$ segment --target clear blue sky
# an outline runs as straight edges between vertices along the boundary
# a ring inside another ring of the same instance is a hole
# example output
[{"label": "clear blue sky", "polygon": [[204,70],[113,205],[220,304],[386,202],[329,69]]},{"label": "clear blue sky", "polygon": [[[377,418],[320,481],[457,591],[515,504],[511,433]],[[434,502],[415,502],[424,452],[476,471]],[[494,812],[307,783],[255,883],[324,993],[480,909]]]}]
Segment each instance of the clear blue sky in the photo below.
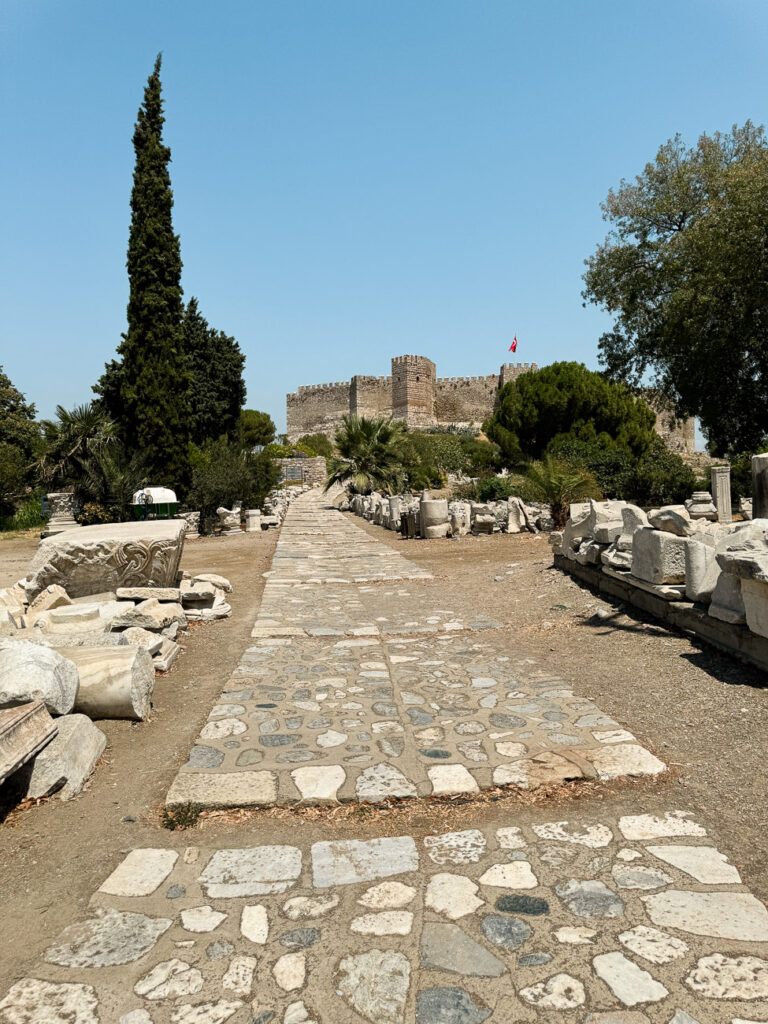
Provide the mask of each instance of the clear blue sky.
[{"label": "clear blue sky", "polygon": [[3,242],[0,269],[0,364],[43,415],[91,398],[90,387],[114,352],[125,324],[127,239],[134,120],[156,53],[162,49],[166,126],[186,296],[197,295],[210,324],[236,336],[247,356],[248,406],[268,410],[284,428],[284,395],[299,384],[346,379],[356,372],[387,374],[390,356],[413,351],[435,359],[440,376],[497,371],[516,333],[520,361],[578,359],[597,367],[597,339],[610,321],[580,300],[582,262],[606,233],[598,206],[611,186],[639,171],[668,137],[680,131],[687,141],[745,120],[766,121],[768,5],[760,0],[580,0],[269,0],[57,0],[3,0],[0,16],[0,216]]}]

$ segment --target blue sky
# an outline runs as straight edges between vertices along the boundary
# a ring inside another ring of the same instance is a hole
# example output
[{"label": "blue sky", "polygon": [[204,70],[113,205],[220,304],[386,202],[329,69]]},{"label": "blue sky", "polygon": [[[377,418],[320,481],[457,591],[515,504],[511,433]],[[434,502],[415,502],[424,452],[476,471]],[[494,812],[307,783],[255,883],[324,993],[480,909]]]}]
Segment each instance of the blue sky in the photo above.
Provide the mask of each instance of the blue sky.
[{"label": "blue sky", "polygon": [[173,148],[174,225],[181,237],[185,296],[196,295],[210,324],[237,337],[245,353],[249,406],[268,410],[283,430],[285,393],[300,384],[347,379],[355,372],[385,374],[392,355],[415,351],[435,359],[440,376],[496,372],[517,333],[519,361],[578,359],[597,368],[597,339],[610,321],[595,308],[581,308],[582,263],[606,233],[599,206],[610,187],[640,171],[662,142],[678,131],[692,144],[699,134],[766,120],[768,5],[759,0],[622,0],[525,0],[207,0],[3,0],[0,16],[0,221],[0,364],[43,415],[85,400],[124,331],[133,123],[156,52],[162,50],[167,143]]}]

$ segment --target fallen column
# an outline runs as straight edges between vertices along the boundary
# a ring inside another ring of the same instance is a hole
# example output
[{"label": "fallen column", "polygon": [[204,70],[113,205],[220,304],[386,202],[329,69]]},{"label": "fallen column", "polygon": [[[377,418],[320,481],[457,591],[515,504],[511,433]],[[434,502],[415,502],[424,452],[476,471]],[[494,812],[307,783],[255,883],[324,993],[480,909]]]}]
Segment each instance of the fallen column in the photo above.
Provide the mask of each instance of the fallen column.
[{"label": "fallen column", "polygon": [[79,678],[79,684],[74,710],[93,719],[120,718],[143,720],[148,716],[155,679],[155,673],[152,659],[147,650],[132,646],[116,646],[112,647],[79,647],[67,649],[67,655],[76,665]]}]

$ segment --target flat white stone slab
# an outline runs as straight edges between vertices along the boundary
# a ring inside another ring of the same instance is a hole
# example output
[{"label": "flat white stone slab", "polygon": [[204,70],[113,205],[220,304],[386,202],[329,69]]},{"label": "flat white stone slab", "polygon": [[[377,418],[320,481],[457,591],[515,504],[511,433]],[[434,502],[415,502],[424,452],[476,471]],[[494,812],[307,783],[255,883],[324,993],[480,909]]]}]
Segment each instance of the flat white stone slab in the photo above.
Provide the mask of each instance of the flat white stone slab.
[{"label": "flat white stone slab", "polygon": [[664,892],[641,897],[653,923],[661,927],[668,927],[703,936],[749,941],[768,942],[768,909],[751,894],[738,892],[697,892],[677,890],[668,890]]},{"label": "flat white stone slab", "polygon": [[418,870],[418,854],[414,840],[408,836],[360,841],[317,842],[311,848],[313,883],[317,888],[356,883]]},{"label": "flat white stone slab", "polygon": [[214,898],[258,895],[285,891],[294,884],[301,872],[302,858],[301,852],[294,846],[260,846],[250,849],[223,849],[215,853],[200,876],[200,882],[204,886],[209,897]]},{"label": "flat white stone slab", "polygon": [[105,881],[98,891],[105,894],[130,897],[151,895],[168,876],[178,860],[178,853],[168,849],[145,848],[132,850]]},{"label": "flat white stone slab", "polygon": [[704,828],[692,820],[689,813],[681,811],[670,811],[659,817],[649,814],[633,815],[620,817],[619,822],[620,831],[627,840],[641,840],[672,837],[703,837],[707,835]]},{"label": "flat white stone slab", "polygon": [[641,1003],[656,1002],[666,997],[670,992],[647,972],[619,952],[611,952],[596,956],[593,961],[595,972],[621,1002],[630,1007]]},{"label": "flat white stone slab", "polygon": [[727,858],[714,847],[700,846],[666,845],[668,846],[646,846],[648,852],[669,864],[692,876],[698,881],[705,884],[741,884],[741,878],[738,870],[727,862]]},{"label": "flat white stone slab", "polygon": [[637,744],[619,744],[615,745],[607,745],[585,752],[585,756],[594,766],[600,779],[608,780],[624,776],[643,776],[660,774],[666,770],[666,765],[645,748]]},{"label": "flat white stone slab", "polygon": [[166,797],[166,808],[171,811],[190,804],[210,809],[245,808],[275,804],[277,797],[277,785],[274,773],[267,771],[244,771],[231,773],[178,773]]}]

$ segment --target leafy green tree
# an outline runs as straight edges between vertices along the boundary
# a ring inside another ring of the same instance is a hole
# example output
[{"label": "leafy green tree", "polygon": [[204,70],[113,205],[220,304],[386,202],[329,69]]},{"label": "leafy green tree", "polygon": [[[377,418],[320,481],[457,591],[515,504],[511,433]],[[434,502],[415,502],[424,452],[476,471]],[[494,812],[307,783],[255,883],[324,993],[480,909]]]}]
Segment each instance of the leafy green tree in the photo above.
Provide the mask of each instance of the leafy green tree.
[{"label": "leafy green tree", "polygon": [[556,439],[548,445],[547,454],[559,461],[582,467],[594,475],[605,498],[626,498],[630,496],[637,461],[623,448],[613,444],[605,445],[589,441],[585,441],[566,435]]},{"label": "leafy green tree", "polygon": [[701,135],[695,148],[686,149],[679,135],[665,143],[633,182],[622,181],[603,203],[603,216],[611,225],[611,232],[586,263],[584,298],[603,307],[615,317],[614,329],[600,339],[600,359],[611,377],[637,383],[651,375],[657,388],[674,403],[679,416],[698,415],[710,449],[717,454],[753,450],[768,431],[768,203],[768,141],[763,130],[747,121],[743,127],[734,126],[730,134]]},{"label": "leafy green tree", "polygon": [[188,400],[191,413],[191,440],[198,445],[209,439],[225,435],[232,438],[238,430],[241,410],[245,400],[246,389],[243,377],[245,357],[235,339],[211,328],[200,312],[197,298],[191,297],[186,307],[182,323],[183,345],[190,377]]},{"label": "leafy green tree", "polygon": [[135,164],[131,202],[131,221],[127,260],[130,287],[127,314],[128,328],[118,349],[121,364],[110,363],[96,389],[110,415],[117,421],[121,438],[129,448],[144,453],[152,482],[183,489],[188,479],[189,468],[187,458],[190,424],[188,396],[190,377],[183,348],[180,244],[172,223],[173,198],[168,167],[171,152],[161,139],[164,121],[160,79],[161,59],[159,55],[146,86],[134,131]]},{"label": "leafy green tree", "polygon": [[246,507],[256,508],[261,506],[267,494],[279,483],[280,473],[274,461],[263,453],[256,455],[241,450],[238,445],[230,443],[223,437],[196,449],[193,445],[192,463],[193,467],[192,483],[187,502],[189,506],[201,512],[201,522],[203,529],[213,519],[216,509],[222,506],[229,508],[239,500]]},{"label": "leafy green tree", "polygon": [[534,463],[528,468],[526,475],[535,498],[548,504],[556,529],[562,529],[566,524],[569,514],[569,506],[571,502],[586,498],[598,499],[602,497],[598,483],[590,472],[582,467],[548,457],[540,462]]},{"label": "leafy green tree", "polygon": [[654,436],[655,415],[647,404],[633,395],[626,385],[611,380],[577,362],[556,362],[539,370],[523,374],[502,389],[497,410],[484,427],[487,436],[500,446],[503,463],[513,467],[541,457],[554,439],[566,435],[580,440],[621,447],[636,457],[642,454],[650,445]]},{"label": "leafy green tree", "polygon": [[636,503],[647,507],[681,503],[689,498],[697,486],[695,473],[678,455],[667,448],[662,438],[657,435],[647,453],[639,460],[628,484],[628,495]]},{"label": "leafy green tree", "polygon": [[83,474],[83,463],[91,455],[103,447],[117,443],[117,426],[108,415],[99,401],[92,401],[73,407],[70,411],[58,404],[55,420],[43,420],[41,424],[45,443],[37,467],[40,480],[48,487],[62,487],[76,483]]},{"label": "leafy green tree", "polygon": [[238,436],[241,447],[250,451],[256,446],[260,445],[265,446],[274,441],[276,430],[275,424],[268,413],[251,409],[243,409],[240,414],[238,424]]},{"label": "leafy green tree", "polygon": [[403,463],[400,449],[405,429],[403,424],[390,418],[370,418],[352,415],[343,417],[342,425],[335,435],[335,445],[339,455],[339,464],[329,475],[325,490],[337,482],[358,493],[369,493],[374,490],[389,492],[396,488],[397,480],[403,476]]},{"label": "leafy green tree", "polygon": [[31,479],[31,467],[40,444],[40,427],[35,421],[35,405],[27,402],[23,394],[16,388],[0,366],[0,515],[8,515],[12,510],[14,497],[22,492]]},{"label": "leafy green tree", "polygon": [[316,456],[321,456],[330,459],[334,453],[332,444],[328,436],[322,433],[304,435],[299,438],[297,443],[305,447],[308,452]]}]

